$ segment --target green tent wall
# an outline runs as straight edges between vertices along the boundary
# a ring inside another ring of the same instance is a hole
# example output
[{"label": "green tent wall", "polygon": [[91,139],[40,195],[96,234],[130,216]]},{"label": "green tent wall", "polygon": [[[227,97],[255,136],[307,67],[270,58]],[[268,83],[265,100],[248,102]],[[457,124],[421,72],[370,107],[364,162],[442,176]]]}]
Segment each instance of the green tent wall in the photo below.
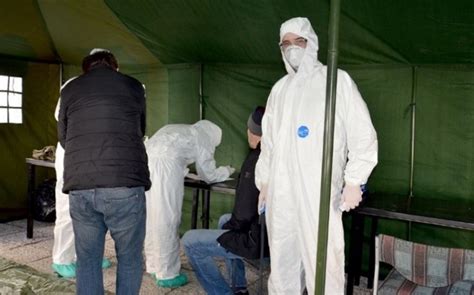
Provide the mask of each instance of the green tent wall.
[{"label": "green tent wall", "polygon": [[[63,81],[80,73],[80,61],[92,47],[110,48],[119,58],[121,71],[136,77],[146,85],[148,104],[148,136],[167,123],[193,123],[202,115],[223,128],[223,141],[216,154],[218,164],[230,164],[239,167],[247,151],[245,129],[247,116],[256,105],[265,103],[272,85],[285,74],[278,46],[279,25],[292,16],[305,16],[310,19],[320,39],[319,57],[325,63],[327,46],[328,0],[258,0],[224,1],[202,0],[172,1],[140,0],[135,1],[115,0],[62,1],[44,0],[3,1],[0,5],[0,74],[19,74],[25,77],[24,110],[24,125],[0,125],[2,164],[0,170],[0,207],[5,208],[25,208],[26,172],[23,159],[30,155],[32,149],[56,143],[53,114],[58,95],[60,64],[63,70]],[[474,0],[443,1],[439,0],[399,1],[347,0],[342,2],[339,63],[355,80],[369,108],[379,139],[379,162],[368,183],[371,192],[408,194],[410,178],[411,103],[416,102],[415,158],[414,163],[414,197],[419,198],[433,197],[452,202],[459,200],[474,200],[474,50]],[[463,231],[444,230],[415,224],[411,228],[411,236],[415,239],[451,246],[474,247],[474,234]],[[407,234],[407,227],[402,223],[385,222],[380,225],[382,231],[403,236]],[[230,210],[230,198],[225,203],[213,208],[215,218],[220,211]],[[459,237],[452,241],[453,234]]]}]

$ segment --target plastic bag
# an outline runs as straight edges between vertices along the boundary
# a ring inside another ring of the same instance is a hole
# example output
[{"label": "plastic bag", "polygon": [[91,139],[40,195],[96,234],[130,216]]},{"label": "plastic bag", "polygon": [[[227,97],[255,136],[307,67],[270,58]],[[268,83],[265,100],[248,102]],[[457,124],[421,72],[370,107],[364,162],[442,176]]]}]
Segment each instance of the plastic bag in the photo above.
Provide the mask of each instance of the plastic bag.
[{"label": "plastic bag", "polygon": [[56,218],[55,203],[55,191],[56,179],[45,179],[37,188],[34,193],[33,216],[35,220],[49,222],[54,222]]}]

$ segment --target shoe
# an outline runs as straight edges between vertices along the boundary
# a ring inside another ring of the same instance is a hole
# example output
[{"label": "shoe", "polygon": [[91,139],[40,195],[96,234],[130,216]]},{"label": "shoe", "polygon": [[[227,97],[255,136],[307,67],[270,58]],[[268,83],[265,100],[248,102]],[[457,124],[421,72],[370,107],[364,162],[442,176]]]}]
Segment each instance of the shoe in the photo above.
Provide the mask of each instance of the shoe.
[{"label": "shoe", "polygon": [[111,267],[111,263],[110,260],[104,257],[102,261],[102,269],[106,269]]},{"label": "shoe", "polygon": [[76,267],[75,263],[69,264],[57,264],[53,263],[51,266],[55,273],[56,272],[60,277],[69,278],[74,278],[76,275]]},{"label": "shoe", "polygon": [[249,293],[246,287],[239,287],[234,290],[234,295],[249,295]]},{"label": "shoe", "polygon": [[[76,275],[76,263],[66,264],[57,264],[53,263],[51,267],[60,277],[69,278],[74,278]],[[111,262],[107,258],[103,258],[102,263],[102,269],[106,269],[110,267],[111,267]]]},{"label": "shoe", "polygon": [[186,275],[184,274],[180,274],[177,276],[171,279],[162,279],[164,280],[157,279],[155,274],[153,274],[154,277],[156,281],[156,284],[160,287],[169,288],[173,288],[182,286],[188,283],[188,279]]}]

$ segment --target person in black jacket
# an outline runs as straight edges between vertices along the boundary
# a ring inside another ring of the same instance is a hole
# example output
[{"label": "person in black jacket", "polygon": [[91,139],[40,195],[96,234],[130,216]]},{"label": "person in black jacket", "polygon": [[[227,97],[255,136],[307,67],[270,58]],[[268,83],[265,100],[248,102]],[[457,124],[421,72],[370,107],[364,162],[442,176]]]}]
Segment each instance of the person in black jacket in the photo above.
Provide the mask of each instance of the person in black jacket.
[{"label": "person in black jacket", "polygon": [[[232,214],[224,214],[219,221],[219,230],[208,230],[200,229],[187,231],[182,239],[185,251],[200,283],[208,294],[248,294],[244,264],[241,258],[255,259],[259,258],[261,243],[267,243],[261,240],[260,226],[258,222],[258,212],[257,208],[259,191],[255,185],[254,176],[255,166],[260,153],[261,122],[264,112],[264,107],[257,107],[250,116],[247,124],[248,128],[247,132],[249,145],[251,149],[242,166],[236,190],[236,198]],[[214,261],[213,257],[221,257],[225,259],[229,277],[232,281],[233,288],[226,281]],[[268,257],[268,245],[265,246],[266,252]]]},{"label": "person in black jacket", "polygon": [[141,83],[132,77],[119,73],[117,61],[112,53],[106,50],[93,50],[90,55],[85,57],[82,64],[83,74],[70,82],[61,90],[61,100],[59,109],[58,128],[59,141],[64,150],[63,192],[69,194],[70,214],[72,219],[77,259],[77,281],[76,288],[77,294],[103,294],[103,279],[101,267],[106,234],[109,230],[114,241],[118,261],[116,294],[139,294],[143,274],[142,261],[142,253],[145,234],[146,209],[145,192],[151,186],[145,147],[142,139],[145,133],[145,91]]}]

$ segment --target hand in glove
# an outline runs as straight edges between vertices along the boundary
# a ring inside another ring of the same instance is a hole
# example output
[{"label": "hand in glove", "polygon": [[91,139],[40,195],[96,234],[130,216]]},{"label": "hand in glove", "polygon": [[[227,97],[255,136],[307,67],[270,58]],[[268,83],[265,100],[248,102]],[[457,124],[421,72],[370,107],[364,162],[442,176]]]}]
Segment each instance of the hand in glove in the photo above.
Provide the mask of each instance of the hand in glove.
[{"label": "hand in glove", "polygon": [[268,186],[264,185],[261,190],[259,195],[258,204],[257,210],[259,215],[265,212],[267,192],[267,187]]},{"label": "hand in glove", "polygon": [[346,184],[344,188],[342,193],[341,204],[339,208],[343,211],[348,211],[358,206],[362,199],[362,193],[361,189],[359,185],[354,185]]},{"label": "hand in glove", "polygon": [[229,173],[229,177],[235,172],[235,168],[231,167],[233,166],[227,165],[229,166],[225,166],[225,167]]}]

